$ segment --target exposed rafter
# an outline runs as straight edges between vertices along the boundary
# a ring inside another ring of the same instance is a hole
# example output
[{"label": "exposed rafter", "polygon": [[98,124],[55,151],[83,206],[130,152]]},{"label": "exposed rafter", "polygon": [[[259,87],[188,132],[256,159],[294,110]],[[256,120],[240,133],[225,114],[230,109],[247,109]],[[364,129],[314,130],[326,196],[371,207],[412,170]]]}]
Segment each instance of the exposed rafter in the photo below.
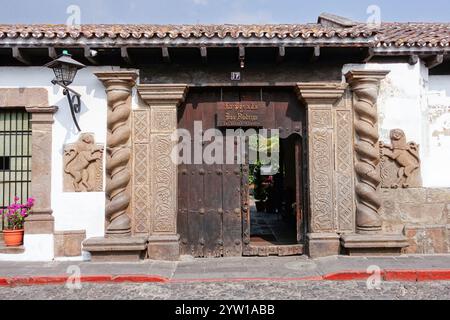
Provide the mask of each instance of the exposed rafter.
[{"label": "exposed rafter", "polygon": [[419,59],[419,56],[417,55],[410,55],[408,61],[408,62],[410,65],[414,65],[418,63]]},{"label": "exposed rafter", "polygon": [[133,64],[133,62],[130,56],[129,55],[128,48],[126,47],[121,47],[121,56],[124,61],[128,64]]},{"label": "exposed rafter", "polygon": [[207,48],[205,47],[200,47],[200,51],[202,62],[202,63],[206,64],[207,62]]},{"label": "exposed rafter", "polygon": [[239,59],[241,68],[244,68],[245,66],[245,47],[243,46],[239,46]]},{"label": "exposed rafter", "polygon": [[441,64],[444,60],[444,55],[442,54],[437,54],[439,55],[435,55],[431,58],[426,60],[425,62],[426,66],[430,69],[435,67]]},{"label": "exposed rafter", "polygon": [[321,52],[320,46],[316,46],[313,48],[313,52],[310,59],[311,62],[317,61],[319,59]]},{"label": "exposed rafter", "polygon": [[31,65],[31,61],[25,56],[23,54],[20,48],[16,47],[13,47],[12,50],[12,54],[13,58],[22,63],[26,65]]},{"label": "exposed rafter", "polygon": [[278,50],[276,61],[277,63],[281,63],[284,60],[285,56],[285,51],[286,51],[284,46],[280,46],[279,45]]},{"label": "exposed rafter", "polygon": [[370,61],[375,56],[375,52],[374,48],[369,48],[366,56],[363,60],[364,63],[366,63]]},{"label": "exposed rafter", "polygon": [[171,61],[171,60],[168,48],[166,47],[162,47],[162,53],[163,61],[166,63],[170,63]]},{"label": "exposed rafter", "polygon": [[53,47],[49,47],[48,50],[48,54],[51,59],[56,59],[58,55],[57,54],[56,49]]},{"label": "exposed rafter", "polygon": [[93,55],[93,52],[91,48],[86,46],[85,48],[84,46],[84,56],[90,63],[94,65],[98,65],[99,64],[97,60],[96,58],[95,60],[95,55]]}]

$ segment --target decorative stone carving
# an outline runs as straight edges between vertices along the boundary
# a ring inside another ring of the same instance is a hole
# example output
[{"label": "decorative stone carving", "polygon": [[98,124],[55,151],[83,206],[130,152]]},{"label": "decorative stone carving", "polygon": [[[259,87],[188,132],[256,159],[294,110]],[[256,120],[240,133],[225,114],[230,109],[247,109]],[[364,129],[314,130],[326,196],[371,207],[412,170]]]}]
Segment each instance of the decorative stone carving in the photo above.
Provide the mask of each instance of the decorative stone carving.
[{"label": "decorative stone carving", "polygon": [[146,109],[133,110],[133,228],[135,233],[148,235],[149,231],[150,209],[151,198],[150,189],[151,184],[150,169],[150,145],[149,141],[150,137],[150,112],[148,108]]},{"label": "decorative stone carving", "polygon": [[[335,182],[334,169],[335,163],[334,144],[335,136],[334,129],[333,108],[344,94],[346,85],[339,83],[298,83],[297,87],[299,98],[307,104],[308,114],[309,158],[310,209],[308,243],[308,254],[314,258],[339,254],[339,237],[337,233],[338,224],[336,220],[337,212],[335,202]],[[352,189],[351,179],[348,188]]]},{"label": "decorative stone carving", "polygon": [[405,133],[400,129],[395,129],[390,132],[391,145],[380,142],[381,160],[381,171],[382,187],[385,188],[414,188],[421,187],[420,162],[419,145],[413,142],[407,143]]},{"label": "decorative stone carving", "polygon": [[103,82],[106,88],[108,105],[107,134],[107,152],[106,171],[107,175],[106,194],[106,220],[107,226],[106,237],[122,237],[131,235],[131,221],[128,215],[128,212],[131,201],[131,194],[129,186],[131,179],[131,150],[130,146],[131,128],[130,116],[131,112],[131,89],[135,84],[137,76],[136,72],[121,71],[123,72],[100,73],[96,73],[97,77]]},{"label": "decorative stone carving", "polygon": [[64,150],[64,192],[101,192],[103,189],[103,145],[95,143],[94,135],[90,133],[82,133],[76,143],[65,145]]},{"label": "decorative stone carving", "polygon": [[336,201],[338,220],[338,229],[340,232],[349,231],[354,231],[354,206],[353,163],[353,147],[351,143],[353,138],[352,125],[352,114],[350,110],[338,110],[336,113],[336,192]]},{"label": "decorative stone carving", "polygon": [[175,143],[171,138],[172,134],[177,127],[177,107],[184,99],[187,92],[187,86],[178,84],[168,85],[139,85],[138,90],[140,96],[150,108],[150,151],[151,157],[148,165],[151,171],[150,191],[151,195],[150,210],[150,230],[148,250],[148,254],[151,259],[178,260],[180,254],[179,239],[177,232],[177,165],[172,161],[171,153]]},{"label": "decorative stone carving", "polygon": [[382,230],[382,225],[379,213],[381,205],[381,201],[378,194],[378,190],[381,182],[379,162],[380,163],[379,141],[378,126],[378,114],[376,104],[379,88],[380,80],[384,78],[388,73],[387,71],[351,71],[345,75],[354,93],[354,106],[355,118],[354,127],[357,138],[357,142],[355,147],[356,157],[355,171],[358,179],[355,189],[358,201],[356,215],[356,226],[358,232],[378,232]]},{"label": "decorative stone carving", "polygon": [[145,257],[147,246],[147,236],[131,236],[131,220],[128,214],[131,201],[131,138],[131,93],[138,73],[130,71],[111,71],[96,73],[96,75],[103,83],[106,88],[108,109],[107,126],[108,131],[107,138],[107,144],[106,171],[107,175],[106,186],[106,228],[105,237],[99,237],[91,238],[83,242],[83,250],[91,253],[92,261],[97,262],[137,261]]}]

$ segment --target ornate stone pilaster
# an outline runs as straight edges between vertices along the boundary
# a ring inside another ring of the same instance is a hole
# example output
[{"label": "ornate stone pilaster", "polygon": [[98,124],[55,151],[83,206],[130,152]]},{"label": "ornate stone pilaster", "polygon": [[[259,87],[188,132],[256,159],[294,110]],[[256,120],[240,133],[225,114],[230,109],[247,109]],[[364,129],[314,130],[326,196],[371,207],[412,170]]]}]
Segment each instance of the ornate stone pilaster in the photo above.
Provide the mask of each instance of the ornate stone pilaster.
[{"label": "ornate stone pilaster", "polygon": [[131,237],[131,221],[128,213],[131,201],[131,117],[131,95],[138,73],[130,71],[97,72],[96,75],[106,88],[108,112],[107,121],[107,142],[106,149],[107,153],[106,162],[106,207],[105,211],[106,225],[105,238],[96,238],[88,239],[84,244],[84,249],[90,252],[94,261],[113,261],[134,260],[139,259],[146,246],[146,239],[142,237]]},{"label": "ornate stone pilaster", "polygon": [[54,114],[59,108],[50,106],[45,108],[39,107],[27,107],[26,111],[32,113],[31,125],[32,123],[32,164],[31,169],[32,173],[31,188],[31,195],[36,198],[36,203],[33,209],[33,214],[28,217],[25,224],[25,233],[30,234],[54,234],[54,218],[52,214],[50,192],[51,185],[52,147],[52,126],[54,122]]},{"label": "ornate stone pilaster", "polygon": [[390,235],[382,234],[382,223],[379,213],[381,206],[381,201],[379,197],[379,192],[381,180],[380,165],[380,160],[377,101],[380,82],[390,72],[386,71],[354,70],[346,73],[346,78],[354,95],[353,103],[354,115],[354,127],[356,139],[355,152],[355,172],[357,179],[355,190],[357,199],[356,220],[356,234],[347,234],[342,237],[342,244],[349,255],[385,255],[400,254],[402,248],[408,246],[405,237],[401,235]]},{"label": "ornate stone pilaster", "polygon": [[308,249],[310,257],[319,257],[339,254],[339,237],[337,233],[337,214],[335,209],[334,166],[334,126],[333,107],[341,98],[345,91],[346,85],[339,83],[299,83],[297,86],[299,97],[307,106],[308,137],[309,191],[309,220]]},{"label": "ornate stone pilaster", "polygon": [[180,255],[179,238],[177,231],[177,165],[172,161],[171,154],[176,142],[172,140],[172,135],[177,127],[177,106],[184,101],[187,91],[187,85],[181,84],[164,85],[158,84],[138,85],[138,91],[141,98],[150,107],[150,151],[151,157],[149,165],[151,178],[150,187],[151,200],[150,209],[150,225],[148,255],[150,259],[173,260],[178,260]]}]

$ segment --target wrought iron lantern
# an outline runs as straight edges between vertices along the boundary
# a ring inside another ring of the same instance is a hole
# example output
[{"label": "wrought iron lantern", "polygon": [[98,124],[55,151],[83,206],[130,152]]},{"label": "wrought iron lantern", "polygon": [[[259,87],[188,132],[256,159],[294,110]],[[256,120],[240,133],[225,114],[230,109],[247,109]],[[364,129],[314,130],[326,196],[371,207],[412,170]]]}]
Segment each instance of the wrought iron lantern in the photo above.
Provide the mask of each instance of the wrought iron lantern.
[{"label": "wrought iron lantern", "polygon": [[55,85],[59,85],[64,89],[63,94],[67,96],[73,120],[78,130],[81,131],[76,118],[76,114],[81,111],[81,95],[72,89],[68,87],[73,81],[78,71],[86,67],[85,65],[73,59],[67,51],[63,51],[62,55],[57,58],[44,66],[52,69],[55,75],[55,79],[51,81]]}]

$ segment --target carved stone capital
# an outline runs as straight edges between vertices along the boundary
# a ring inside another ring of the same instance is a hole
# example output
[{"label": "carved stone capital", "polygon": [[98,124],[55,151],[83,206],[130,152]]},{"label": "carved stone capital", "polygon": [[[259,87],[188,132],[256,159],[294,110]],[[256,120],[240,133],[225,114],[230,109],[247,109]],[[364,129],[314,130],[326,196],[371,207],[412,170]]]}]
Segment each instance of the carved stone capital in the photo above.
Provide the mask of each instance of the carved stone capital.
[{"label": "carved stone capital", "polygon": [[104,86],[108,89],[110,87],[114,85],[123,85],[131,87],[134,87],[136,80],[138,76],[137,72],[133,71],[108,71],[104,72],[99,72],[95,73],[98,79],[103,82]]},{"label": "carved stone capital", "polygon": [[189,87],[185,84],[144,84],[137,87],[138,92],[142,99],[150,106],[155,105],[165,106],[164,105],[170,106],[175,105],[176,107],[180,105],[184,100],[186,96]]},{"label": "carved stone capital", "polygon": [[381,205],[381,200],[379,199],[378,190],[381,182],[379,165],[380,161],[378,125],[378,113],[376,103],[378,96],[380,81],[389,73],[387,71],[353,70],[346,74],[346,78],[350,85],[351,89],[354,93],[354,103],[355,121],[354,125],[357,142],[355,147],[356,159],[355,170],[358,180],[355,190],[358,200],[356,216],[356,228],[359,233],[381,232],[382,223],[379,213]]},{"label": "carved stone capital", "polygon": [[299,99],[305,102],[308,106],[327,105],[334,105],[343,95],[348,84],[338,83],[297,83],[297,92]]}]

